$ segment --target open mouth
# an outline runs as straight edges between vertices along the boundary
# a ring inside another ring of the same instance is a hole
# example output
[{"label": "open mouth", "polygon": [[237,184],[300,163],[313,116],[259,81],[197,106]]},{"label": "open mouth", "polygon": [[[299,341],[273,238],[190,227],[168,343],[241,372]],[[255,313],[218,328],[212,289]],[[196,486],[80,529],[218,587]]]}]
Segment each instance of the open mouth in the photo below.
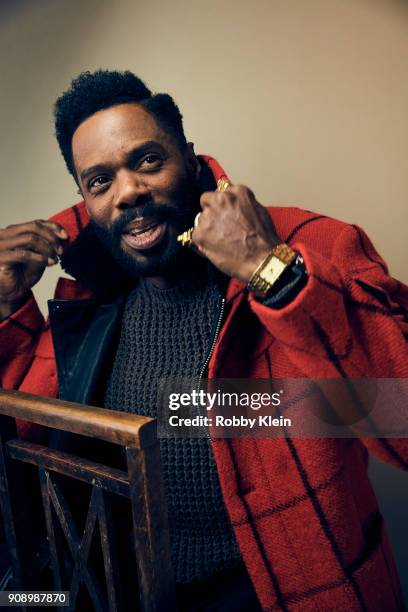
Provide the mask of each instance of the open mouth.
[{"label": "open mouth", "polygon": [[141,228],[136,227],[134,228],[130,228],[121,235],[127,245],[134,249],[141,250],[147,250],[157,245],[164,236],[167,226],[166,222],[153,222]]}]

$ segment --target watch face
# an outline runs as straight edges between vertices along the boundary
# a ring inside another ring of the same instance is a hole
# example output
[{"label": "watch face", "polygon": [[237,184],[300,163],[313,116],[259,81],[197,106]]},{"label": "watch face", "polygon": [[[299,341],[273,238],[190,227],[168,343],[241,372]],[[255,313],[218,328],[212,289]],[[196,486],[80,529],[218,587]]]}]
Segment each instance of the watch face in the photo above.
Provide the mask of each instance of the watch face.
[{"label": "watch face", "polygon": [[260,273],[261,278],[265,280],[269,285],[273,285],[288,265],[282,261],[275,256],[274,255],[271,259]]}]

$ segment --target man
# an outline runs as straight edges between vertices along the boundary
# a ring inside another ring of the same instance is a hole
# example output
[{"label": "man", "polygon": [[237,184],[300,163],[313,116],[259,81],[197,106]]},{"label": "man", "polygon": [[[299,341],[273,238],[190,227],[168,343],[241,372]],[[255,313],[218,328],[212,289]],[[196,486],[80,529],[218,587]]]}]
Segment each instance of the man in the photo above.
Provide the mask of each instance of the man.
[{"label": "man", "polygon": [[[360,228],[295,208],[263,208],[248,187],[231,185],[226,191],[216,191],[217,182],[228,178],[215,159],[195,155],[192,145],[185,140],[180,112],[169,95],[153,95],[133,74],[102,71],[81,74],[56,103],[56,133],[63,157],[84,201],[46,221],[25,222],[0,231],[1,374],[3,387],[155,416],[157,380],[174,375],[231,378],[265,378],[408,377],[408,289],[388,275],[386,266]],[[403,605],[399,582],[384,526],[367,475],[367,448],[396,467],[408,468],[408,443],[401,439],[299,439],[286,437],[254,439],[165,439],[161,441],[173,558],[181,609],[230,610],[401,610]],[[50,324],[44,322],[30,291],[46,268],[59,260],[75,280],[60,280],[50,308]],[[191,246],[182,246],[176,237],[192,226]],[[37,432],[20,422],[20,435],[34,437]]]}]

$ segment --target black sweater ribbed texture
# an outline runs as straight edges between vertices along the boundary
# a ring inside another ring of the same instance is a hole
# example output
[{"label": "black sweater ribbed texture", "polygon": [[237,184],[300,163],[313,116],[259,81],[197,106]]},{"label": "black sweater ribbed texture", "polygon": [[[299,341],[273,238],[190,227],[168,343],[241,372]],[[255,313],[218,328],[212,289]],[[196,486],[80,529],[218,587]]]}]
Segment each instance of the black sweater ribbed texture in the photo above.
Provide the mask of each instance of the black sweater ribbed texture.
[{"label": "black sweater ribbed texture", "polygon": [[[157,410],[159,380],[168,377],[197,377],[209,352],[219,309],[220,289],[206,277],[199,276],[171,289],[158,289],[143,278],[129,294],[126,302],[119,342],[105,395],[105,407],[155,417]],[[168,509],[172,560],[178,584],[204,580],[221,571],[241,565],[240,555],[225,507],[209,440],[205,438],[165,438],[160,440],[160,447]]]}]

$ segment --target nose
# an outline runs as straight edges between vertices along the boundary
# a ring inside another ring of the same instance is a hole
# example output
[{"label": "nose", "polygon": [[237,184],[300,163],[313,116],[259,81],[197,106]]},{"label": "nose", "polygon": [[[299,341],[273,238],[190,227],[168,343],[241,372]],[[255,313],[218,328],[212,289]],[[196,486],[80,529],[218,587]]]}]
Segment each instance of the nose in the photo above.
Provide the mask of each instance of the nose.
[{"label": "nose", "polygon": [[143,179],[131,170],[124,169],[117,173],[115,189],[115,207],[121,210],[142,204],[150,193],[148,186]]}]

